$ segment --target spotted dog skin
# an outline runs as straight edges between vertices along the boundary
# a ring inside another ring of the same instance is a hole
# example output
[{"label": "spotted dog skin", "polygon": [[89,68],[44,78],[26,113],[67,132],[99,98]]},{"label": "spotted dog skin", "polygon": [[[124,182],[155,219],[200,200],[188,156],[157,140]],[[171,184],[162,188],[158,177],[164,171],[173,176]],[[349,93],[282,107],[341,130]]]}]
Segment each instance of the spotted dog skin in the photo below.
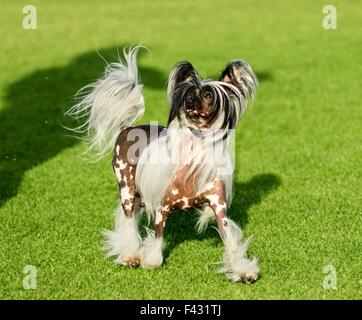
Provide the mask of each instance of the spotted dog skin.
[{"label": "spotted dog skin", "polygon": [[[152,130],[150,125],[142,125],[134,127],[129,127],[121,131],[116,141],[112,164],[118,183],[119,187],[121,203],[125,214],[128,218],[132,217],[137,203],[141,206],[143,206],[139,193],[138,193],[135,180],[136,176],[137,163],[138,157],[128,159],[128,149],[136,142],[128,140],[129,134],[132,129],[141,130],[146,134],[147,140],[146,144],[142,147],[142,145],[139,146],[139,155],[143,152],[144,148],[154,139],[158,137],[161,131],[166,128],[157,125],[156,130]],[[151,132],[156,132],[156,136],[152,136]]]},{"label": "spotted dog skin", "polygon": [[191,186],[195,185],[196,176],[192,176],[186,179],[185,176],[187,169],[186,167],[181,169],[176,173],[174,178],[170,185],[166,191],[163,200],[162,212],[156,214],[156,236],[162,236],[167,218],[170,213],[175,210],[187,210],[193,208],[199,208],[205,204],[209,204],[215,214],[219,226],[222,227],[221,222],[225,215],[226,206],[224,186],[222,182],[216,179],[212,182],[208,183],[204,189],[198,192],[191,187]]},{"label": "spotted dog skin", "polygon": [[[185,180],[185,175],[187,171],[187,167],[183,167],[177,171],[166,191],[162,200],[162,211],[156,213],[156,237],[162,237],[167,219],[170,213],[176,210],[187,210],[193,208],[198,208],[207,203],[214,211],[221,235],[223,235],[222,221],[225,216],[226,208],[225,192],[223,183],[217,179],[207,184],[203,190],[199,191],[193,189],[197,175],[190,176]],[[131,130],[136,129],[144,131],[147,137],[147,144],[139,149],[140,155],[146,146],[154,139],[158,137],[161,131],[166,128],[158,125],[157,130],[151,130],[151,126],[145,125],[141,126],[129,127],[123,130],[119,135],[116,142],[114,155],[112,163],[113,167],[119,186],[121,202],[126,216],[132,218],[135,208],[138,202],[142,207],[143,203],[138,192],[135,179],[137,167],[137,159],[128,158],[127,153],[134,141],[128,141],[128,137]],[[157,131],[157,135],[151,137],[151,132]]]}]

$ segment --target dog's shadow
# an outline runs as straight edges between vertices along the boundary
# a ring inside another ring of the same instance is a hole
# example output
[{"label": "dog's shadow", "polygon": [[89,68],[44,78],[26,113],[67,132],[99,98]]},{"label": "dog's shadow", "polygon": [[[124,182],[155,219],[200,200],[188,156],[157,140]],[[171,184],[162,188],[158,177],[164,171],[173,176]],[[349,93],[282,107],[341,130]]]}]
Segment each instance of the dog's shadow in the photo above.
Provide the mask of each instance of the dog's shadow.
[{"label": "dog's shadow", "polygon": [[[254,175],[251,179],[243,183],[239,182],[235,182],[234,197],[231,205],[226,214],[244,229],[248,221],[248,212],[251,207],[260,203],[269,193],[278,188],[281,184],[281,180],[278,175],[270,173]],[[200,234],[196,232],[195,227],[198,217],[196,212],[192,211],[185,212],[176,212],[171,214],[166,225],[165,238],[167,245],[164,252],[166,263],[168,257],[174,249],[177,246],[183,242],[193,240],[198,240],[200,241],[206,238],[212,238],[216,241],[221,241],[217,231],[209,226],[206,232]]]},{"label": "dog's shadow", "polygon": [[[104,60],[98,55],[96,49],[76,57],[68,64],[63,66],[38,70],[31,73],[11,84],[4,90],[5,106],[0,112],[0,207],[10,199],[16,196],[24,175],[27,171],[55,156],[61,151],[74,145],[78,140],[69,137],[70,133],[63,128],[63,126],[75,127],[74,123],[64,117],[64,112],[75,102],[73,98],[77,90],[93,81],[103,74],[105,66]],[[142,81],[146,87],[158,90],[165,90],[167,81],[167,74],[155,68],[142,66],[142,55],[148,53],[141,49],[139,70],[142,77]],[[117,61],[118,49],[125,45],[115,47],[100,49],[99,53],[109,62]]]}]

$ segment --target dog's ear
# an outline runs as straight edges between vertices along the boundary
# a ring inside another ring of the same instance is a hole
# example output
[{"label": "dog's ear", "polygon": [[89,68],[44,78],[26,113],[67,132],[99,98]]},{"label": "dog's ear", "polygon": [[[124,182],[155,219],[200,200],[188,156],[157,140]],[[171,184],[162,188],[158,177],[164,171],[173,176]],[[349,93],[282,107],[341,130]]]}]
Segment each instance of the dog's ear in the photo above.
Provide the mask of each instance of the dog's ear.
[{"label": "dog's ear", "polygon": [[227,83],[231,84],[237,88],[244,97],[245,99],[249,98],[254,99],[256,91],[258,85],[258,81],[256,76],[250,65],[245,61],[236,59],[229,62],[222,73],[219,80]]},{"label": "dog's ear", "polygon": [[172,99],[172,95],[175,89],[179,84],[187,82],[196,82],[196,83],[200,81],[200,78],[197,72],[190,62],[186,61],[182,61],[182,62],[177,63],[171,71],[169,75],[167,90],[169,101],[173,100]]}]

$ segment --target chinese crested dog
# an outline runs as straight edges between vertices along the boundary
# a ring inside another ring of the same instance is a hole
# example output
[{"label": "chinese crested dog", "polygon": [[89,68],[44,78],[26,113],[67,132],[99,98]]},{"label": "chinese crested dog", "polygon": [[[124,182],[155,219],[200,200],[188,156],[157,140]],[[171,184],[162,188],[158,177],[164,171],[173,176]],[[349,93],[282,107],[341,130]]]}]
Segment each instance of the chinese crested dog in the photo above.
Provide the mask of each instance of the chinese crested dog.
[{"label": "chinese crested dog", "polygon": [[[257,85],[257,79],[250,65],[242,60],[234,60],[228,63],[218,81],[202,79],[189,61],[184,61],[177,64],[170,72],[167,89],[168,100],[170,109],[167,126],[149,125],[131,126],[134,121],[144,114],[145,103],[139,78],[136,59],[139,46],[124,52],[124,59],[117,63],[112,63],[108,65],[102,78],[85,88],[81,101],[67,112],[70,116],[87,120],[75,131],[86,132],[91,148],[97,149],[102,156],[113,148],[114,152],[112,164],[119,185],[120,203],[115,215],[115,231],[105,231],[105,248],[108,256],[116,256],[115,263],[133,267],[140,265],[147,269],[159,268],[163,262],[163,237],[166,221],[170,213],[177,210],[199,209],[200,215],[197,225],[198,232],[204,230],[210,219],[216,219],[217,228],[225,247],[222,270],[233,281],[253,282],[258,278],[259,268],[256,258],[248,259],[246,251],[251,238],[241,243],[242,231],[235,222],[228,218],[226,213],[232,197],[233,165],[230,149],[233,132],[245,110],[247,102],[254,98]],[[140,236],[137,217],[141,211],[146,211],[148,218],[155,223],[155,230],[147,229],[147,235],[144,239]]]}]

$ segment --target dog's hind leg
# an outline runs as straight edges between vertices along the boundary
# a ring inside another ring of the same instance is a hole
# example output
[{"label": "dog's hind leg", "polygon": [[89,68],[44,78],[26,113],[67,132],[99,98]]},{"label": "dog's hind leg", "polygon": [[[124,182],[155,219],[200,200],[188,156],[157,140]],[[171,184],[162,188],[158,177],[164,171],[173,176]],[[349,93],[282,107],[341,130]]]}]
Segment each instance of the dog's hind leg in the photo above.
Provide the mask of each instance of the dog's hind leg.
[{"label": "dog's hind leg", "polygon": [[133,267],[137,267],[140,263],[140,252],[141,238],[138,230],[136,212],[136,201],[135,172],[135,166],[121,160],[115,160],[113,165],[119,185],[120,191],[121,204],[117,210],[115,217],[115,231],[105,231],[104,235],[106,239],[105,244],[105,248],[107,256],[117,256],[114,262],[118,264],[127,265]]},{"label": "dog's hind leg", "polygon": [[139,254],[139,250],[141,242],[141,238],[139,234],[137,225],[137,221],[135,216],[127,217],[124,212],[122,204],[116,209],[115,220],[115,227],[114,231],[107,230],[103,232],[105,239],[104,248],[106,252],[107,256],[118,256],[114,261],[115,263],[125,265],[132,267],[137,267],[140,262]]},{"label": "dog's hind leg", "polygon": [[206,191],[202,195],[207,201],[214,212],[218,227],[219,233],[224,243],[225,249],[223,262],[224,264],[220,271],[226,273],[227,277],[233,281],[237,281],[254,282],[258,277],[259,271],[259,267],[256,259],[248,260],[246,251],[251,239],[252,238],[247,239],[242,245],[240,242],[242,238],[242,230],[237,224],[226,216],[226,205],[224,188],[223,184],[220,180],[216,180],[209,185]]},{"label": "dog's hind leg", "polygon": [[157,268],[161,266],[163,262],[163,256],[162,252],[164,243],[163,242],[163,234],[167,218],[169,214],[169,210],[164,208],[156,214],[156,218],[155,225],[156,223],[155,231],[148,229],[148,233],[146,238],[143,242],[141,249],[141,266],[146,269],[152,269]]}]

